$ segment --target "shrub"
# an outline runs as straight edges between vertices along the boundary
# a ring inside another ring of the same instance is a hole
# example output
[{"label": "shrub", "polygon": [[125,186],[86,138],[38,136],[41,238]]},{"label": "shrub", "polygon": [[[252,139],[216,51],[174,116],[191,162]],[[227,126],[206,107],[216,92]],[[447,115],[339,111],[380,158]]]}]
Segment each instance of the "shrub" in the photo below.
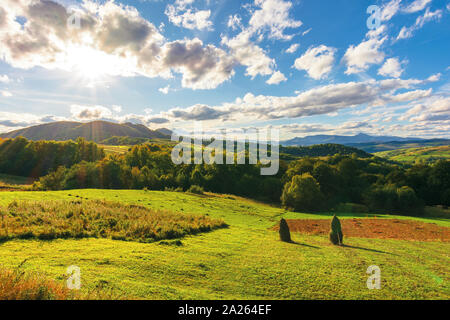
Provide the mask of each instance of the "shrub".
[{"label": "shrub", "polygon": [[187,191],[187,192],[195,194],[203,195],[205,191],[204,190],[203,188],[197,185],[192,185]]},{"label": "shrub", "polygon": [[343,235],[341,227],[341,224],[338,218],[334,215],[332,220],[331,223],[331,230],[329,235],[330,237],[330,241],[335,245],[342,245],[343,243]]},{"label": "shrub", "polygon": [[316,180],[309,174],[305,172],[305,174],[293,176],[292,180],[285,184],[281,198],[282,204],[287,207],[290,207],[298,211],[316,211],[321,209],[324,202],[324,197]]},{"label": "shrub", "polygon": [[281,241],[286,242],[291,242],[291,239],[289,227],[285,219],[283,217],[280,221],[279,231],[280,239]]}]

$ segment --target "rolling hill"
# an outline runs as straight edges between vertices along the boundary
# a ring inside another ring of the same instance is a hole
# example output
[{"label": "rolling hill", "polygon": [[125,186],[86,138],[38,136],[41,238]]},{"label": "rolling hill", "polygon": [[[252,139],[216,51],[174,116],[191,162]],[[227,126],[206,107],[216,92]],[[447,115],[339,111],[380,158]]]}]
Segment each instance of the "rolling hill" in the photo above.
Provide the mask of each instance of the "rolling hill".
[{"label": "rolling hill", "polygon": [[413,148],[392,150],[375,153],[375,155],[384,158],[400,162],[404,162],[413,163],[418,160],[422,160],[426,162],[430,162],[438,160],[445,160],[450,159],[450,146],[445,146],[428,147],[420,148]]},{"label": "rolling hill", "polygon": [[393,141],[382,143],[353,143],[348,145],[365,151],[371,153],[381,152],[386,151],[402,149],[414,148],[433,147],[442,146],[446,146],[450,145],[450,139],[431,139],[427,140],[423,140],[401,141]]},{"label": "rolling hill", "polygon": [[14,131],[0,135],[0,138],[13,138],[22,136],[30,140],[54,140],[59,141],[70,140],[74,140],[81,137],[91,141],[100,142],[114,136],[121,137],[160,139],[167,139],[171,137],[167,134],[169,130],[165,129],[161,131],[157,130],[152,130],[143,125],[139,124],[125,123],[121,124],[104,121],[95,121],[86,123],[62,121],[60,122],[54,122],[30,127]]}]

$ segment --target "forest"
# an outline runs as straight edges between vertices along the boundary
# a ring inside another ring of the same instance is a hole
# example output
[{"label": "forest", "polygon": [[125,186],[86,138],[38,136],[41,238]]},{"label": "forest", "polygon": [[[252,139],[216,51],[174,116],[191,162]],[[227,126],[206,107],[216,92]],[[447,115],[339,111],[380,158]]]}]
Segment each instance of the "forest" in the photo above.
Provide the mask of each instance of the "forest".
[{"label": "forest", "polygon": [[[342,204],[347,203],[363,206],[360,210],[381,211],[411,215],[421,215],[424,205],[450,205],[450,161],[442,160],[430,164],[422,163],[411,165],[394,162],[364,153],[341,154],[339,148],[333,145],[327,145],[308,147],[315,154],[320,150],[320,156],[308,156],[298,157],[291,161],[280,160],[280,170],[276,176],[260,176],[260,165],[208,165],[204,164],[174,165],[170,158],[171,145],[151,143],[133,146],[126,154],[112,154],[105,156],[104,151],[94,143],[79,139],[75,142],[29,141],[21,137],[3,141],[0,145],[0,173],[24,176],[41,177],[32,187],[36,190],[62,190],[87,188],[169,190],[186,191],[194,186],[196,190],[237,195],[272,203],[280,203],[286,207],[301,211],[319,211],[330,210]],[[291,154],[303,153],[290,148]],[[324,156],[327,150],[332,155]]]}]

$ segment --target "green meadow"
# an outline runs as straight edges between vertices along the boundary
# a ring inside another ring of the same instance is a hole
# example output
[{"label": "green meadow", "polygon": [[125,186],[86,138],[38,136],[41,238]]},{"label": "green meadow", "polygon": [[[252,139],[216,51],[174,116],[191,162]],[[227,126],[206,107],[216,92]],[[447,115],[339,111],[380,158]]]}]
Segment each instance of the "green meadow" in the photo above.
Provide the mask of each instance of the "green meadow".
[{"label": "green meadow", "polygon": [[413,163],[418,161],[429,162],[440,160],[446,160],[450,159],[450,146],[434,146],[432,147],[428,147],[412,148],[393,150],[374,153],[377,156],[391,160],[400,162]]},{"label": "green meadow", "polygon": [[[132,299],[450,299],[449,277],[450,273],[449,262],[450,242],[423,242],[399,240],[348,238],[344,238],[345,247],[333,246],[326,236],[292,233],[293,243],[282,243],[277,232],[270,229],[283,217],[291,219],[314,218],[330,219],[331,214],[306,214],[286,211],[282,209],[235,196],[210,194],[200,195],[178,192],[118,190],[83,190],[45,192],[0,192],[0,206],[7,206],[14,201],[81,201],[104,200],[142,206],[161,212],[172,212],[182,215],[201,215],[216,220],[223,220],[229,227],[185,236],[178,240],[172,239],[150,242],[113,240],[109,238],[95,238],[40,240],[36,239],[6,240],[0,243],[0,265],[7,269],[15,269],[19,264],[22,271],[37,273],[64,284],[67,266],[75,265],[81,268],[82,292],[88,292],[99,288],[112,292],[114,296]],[[372,264],[381,268],[381,290],[369,290],[366,285],[367,277],[366,270]],[[413,219],[450,227],[450,220],[442,218],[415,218],[376,215],[386,218]],[[338,214],[343,219],[357,217],[371,217],[370,214]]]}]

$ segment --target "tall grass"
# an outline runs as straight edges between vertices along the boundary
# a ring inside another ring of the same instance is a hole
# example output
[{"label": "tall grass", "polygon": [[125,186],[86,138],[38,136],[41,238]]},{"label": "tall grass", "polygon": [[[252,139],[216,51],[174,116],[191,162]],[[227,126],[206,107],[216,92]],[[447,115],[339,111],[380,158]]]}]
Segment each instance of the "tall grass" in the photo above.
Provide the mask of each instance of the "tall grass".
[{"label": "tall grass", "polygon": [[27,273],[23,271],[19,267],[14,270],[4,269],[0,268],[0,300],[64,300],[73,299],[78,297],[76,293],[63,286],[64,285],[51,280],[49,280],[38,274]]},{"label": "tall grass", "polygon": [[139,205],[127,205],[119,203],[97,200],[79,201],[13,201],[6,207],[0,207],[0,241],[5,241],[13,239],[31,239],[50,240],[60,238],[80,238],[91,237],[144,242],[151,242],[166,239],[180,238],[186,235],[209,231],[228,226],[221,220],[217,220],[204,216],[181,214],[171,212],[151,210]]}]

